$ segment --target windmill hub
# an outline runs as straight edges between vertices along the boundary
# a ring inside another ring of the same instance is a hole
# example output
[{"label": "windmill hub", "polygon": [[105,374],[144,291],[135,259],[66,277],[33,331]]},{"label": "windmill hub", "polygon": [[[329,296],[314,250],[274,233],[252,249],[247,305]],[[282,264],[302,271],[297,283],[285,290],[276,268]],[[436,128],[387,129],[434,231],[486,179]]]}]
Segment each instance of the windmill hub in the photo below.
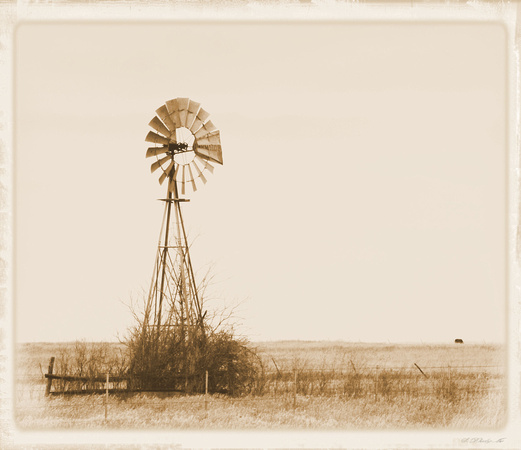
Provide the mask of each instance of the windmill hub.
[{"label": "windmill hub", "polygon": [[169,148],[176,163],[182,165],[190,164],[194,160],[195,156],[193,147],[195,142],[195,138],[191,131],[184,127],[180,127],[175,130],[175,139],[177,142],[169,144]]},{"label": "windmill hub", "polygon": [[171,154],[174,155],[177,153],[184,152],[192,150],[191,148],[189,149],[187,143],[176,143],[172,142],[168,144],[168,148]]}]

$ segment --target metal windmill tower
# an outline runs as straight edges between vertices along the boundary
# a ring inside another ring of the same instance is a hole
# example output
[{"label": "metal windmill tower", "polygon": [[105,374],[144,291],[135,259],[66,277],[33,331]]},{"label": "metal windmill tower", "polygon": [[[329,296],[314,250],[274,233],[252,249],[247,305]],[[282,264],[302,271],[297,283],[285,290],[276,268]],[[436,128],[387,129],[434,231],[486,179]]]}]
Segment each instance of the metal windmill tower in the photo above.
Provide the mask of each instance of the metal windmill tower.
[{"label": "metal windmill tower", "polygon": [[214,168],[213,163],[223,164],[220,133],[208,118],[209,114],[196,102],[187,98],[177,98],[169,101],[156,110],[156,115],[148,125],[155,130],[148,133],[145,140],[157,145],[147,149],[146,158],[156,158],[151,167],[152,174],[160,169],[159,184],[167,183],[166,198],[160,199],[165,204],[153,275],[148,298],[148,324],[159,338],[166,326],[169,332],[176,333],[184,341],[189,341],[195,337],[204,333],[204,314],[196,285],[182,213],[181,204],[190,200],[184,197],[187,184],[195,191],[197,178],[206,183],[205,171],[213,172]]}]

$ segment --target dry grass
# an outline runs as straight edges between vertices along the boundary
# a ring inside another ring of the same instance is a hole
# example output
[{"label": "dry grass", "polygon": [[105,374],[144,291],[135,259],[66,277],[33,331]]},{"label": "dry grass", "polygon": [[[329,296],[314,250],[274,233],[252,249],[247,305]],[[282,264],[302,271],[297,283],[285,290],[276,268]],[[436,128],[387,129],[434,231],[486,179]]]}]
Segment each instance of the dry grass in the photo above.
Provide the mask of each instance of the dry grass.
[{"label": "dry grass", "polygon": [[[498,346],[466,345],[431,346],[298,342],[258,343],[265,367],[262,395],[251,395],[235,398],[218,395],[209,396],[206,412],[204,396],[138,394],[125,397],[111,396],[108,408],[108,421],[104,420],[104,397],[99,395],[44,398],[45,382],[44,377],[50,356],[59,355],[60,349],[72,349],[74,344],[29,344],[20,346],[17,352],[18,371],[15,398],[15,415],[18,425],[23,428],[148,428],[205,429],[362,429],[366,428],[391,429],[423,428],[482,429],[499,427],[505,422],[506,394],[504,390],[504,350]],[[502,366],[498,368],[486,367],[453,368],[457,366]],[[294,376],[297,372],[297,394],[294,398]],[[422,375],[413,363],[421,366],[427,376]],[[120,349],[115,343],[114,352]]]}]

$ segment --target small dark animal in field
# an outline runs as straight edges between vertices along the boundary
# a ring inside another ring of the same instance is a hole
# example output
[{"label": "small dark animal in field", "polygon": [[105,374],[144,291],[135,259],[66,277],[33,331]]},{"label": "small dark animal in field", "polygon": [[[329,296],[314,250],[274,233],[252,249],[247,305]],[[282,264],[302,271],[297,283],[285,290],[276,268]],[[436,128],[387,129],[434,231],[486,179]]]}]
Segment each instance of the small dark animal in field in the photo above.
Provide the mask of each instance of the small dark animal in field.
[{"label": "small dark animal in field", "polygon": [[455,339],[454,343],[455,342],[457,344],[462,344],[464,343],[462,339]]}]

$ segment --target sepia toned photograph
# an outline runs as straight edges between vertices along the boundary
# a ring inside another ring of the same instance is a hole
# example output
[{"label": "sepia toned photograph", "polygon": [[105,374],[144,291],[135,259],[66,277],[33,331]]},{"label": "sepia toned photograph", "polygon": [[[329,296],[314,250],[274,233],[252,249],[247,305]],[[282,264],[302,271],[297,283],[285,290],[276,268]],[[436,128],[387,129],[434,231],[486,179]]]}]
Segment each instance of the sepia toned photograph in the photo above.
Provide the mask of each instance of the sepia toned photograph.
[{"label": "sepia toned photograph", "polygon": [[[518,345],[513,296],[516,218],[513,138],[515,126],[513,28],[500,20],[466,20],[456,11],[451,20],[396,20],[390,15],[378,20],[351,20],[347,17],[282,20],[256,19],[172,20],[25,20],[13,27],[12,151],[9,161],[12,231],[11,285],[9,325],[12,426],[20,433],[178,432],[349,433],[400,432],[404,444],[408,432],[452,433],[459,449],[491,444],[516,448],[517,442],[507,439],[520,405],[510,386],[520,381],[510,358]],[[245,439],[239,447],[272,445]]]}]

